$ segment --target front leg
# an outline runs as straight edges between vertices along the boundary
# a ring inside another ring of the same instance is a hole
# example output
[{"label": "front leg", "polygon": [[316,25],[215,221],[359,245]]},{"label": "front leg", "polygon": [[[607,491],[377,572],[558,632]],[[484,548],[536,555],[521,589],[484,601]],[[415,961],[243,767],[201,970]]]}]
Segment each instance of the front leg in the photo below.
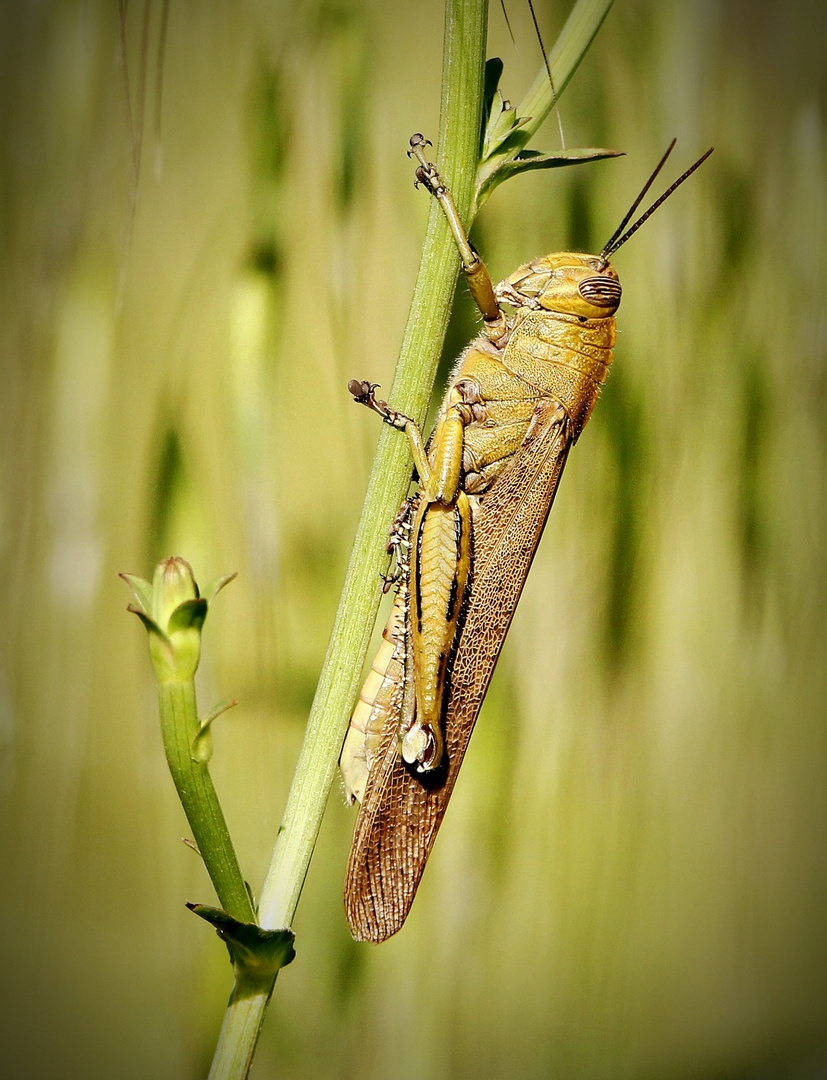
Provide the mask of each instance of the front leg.
[{"label": "front leg", "polygon": [[507,321],[501,309],[489,274],[483,261],[471,244],[450,191],[444,183],[434,164],[427,160],[424,149],[430,143],[420,134],[414,134],[410,140],[409,156],[415,156],[419,163],[416,173],[416,182],[425,186],[437,200],[444,213],[456,242],[471,295],[483,317],[485,332],[490,341],[502,345],[508,333]]},{"label": "front leg", "polygon": [[393,409],[385,401],[374,397],[379,384],[373,384],[366,381],[352,380],[348,384],[348,389],[357,403],[362,404],[378,414],[388,425],[404,432],[408,435],[415,466],[423,486],[427,485],[431,471],[421,432],[413,419]]}]

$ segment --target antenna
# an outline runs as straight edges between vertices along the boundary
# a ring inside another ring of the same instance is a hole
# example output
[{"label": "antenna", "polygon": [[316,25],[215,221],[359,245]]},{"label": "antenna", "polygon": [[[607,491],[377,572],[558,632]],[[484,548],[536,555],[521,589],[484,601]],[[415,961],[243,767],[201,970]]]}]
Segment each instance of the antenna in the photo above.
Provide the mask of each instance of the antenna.
[{"label": "antenna", "polygon": [[637,208],[640,204],[670,155],[676,144],[676,138],[673,138],[660,161],[652,173],[639,194],[631,206],[618,227],[604,247],[603,252],[606,253],[611,249],[614,242],[621,234]]},{"label": "antenna", "polygon": [[512,44],[516,47],[516,41],[511,26],[506,7],[505,0],[500,0],[500,5]]},{"label": "antenna", "polygon": [[714,151],[712,147],[708,150],[667,189],[622,236],[618,237],[632,216],[662,168],[675,145],[677,139],[673,139],[661,160],[627,213],[620,225],[602,250],[599,257],[604,262],[621,247],[682,183],[691,176],[710,155]]}]

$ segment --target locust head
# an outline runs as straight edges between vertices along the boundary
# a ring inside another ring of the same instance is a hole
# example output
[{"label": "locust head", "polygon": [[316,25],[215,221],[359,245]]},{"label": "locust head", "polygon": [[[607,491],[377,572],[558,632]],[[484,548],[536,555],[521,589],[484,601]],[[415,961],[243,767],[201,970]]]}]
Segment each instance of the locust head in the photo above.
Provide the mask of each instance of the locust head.
[{"label": "locust head", "polygon": [[598,319],[613,316],[621,301],[621,287],[617,273],[604,257],[578,253],[565,252],[547,255],[521,267],[496,288],[498,298],[508,303],[577,316],[581,318]]}]

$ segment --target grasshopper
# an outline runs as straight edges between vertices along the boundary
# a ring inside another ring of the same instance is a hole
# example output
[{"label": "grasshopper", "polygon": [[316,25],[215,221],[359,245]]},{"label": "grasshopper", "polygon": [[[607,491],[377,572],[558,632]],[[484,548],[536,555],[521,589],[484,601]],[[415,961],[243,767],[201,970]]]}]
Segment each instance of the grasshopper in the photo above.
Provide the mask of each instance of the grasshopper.
[{"label": "grasshopper", "polygon": [[[409,153],[418,158],[417,178],[441,204],[458,246],[470,291],[483,316],[483,330],[461,356],[453,372],[427,448],[417,424],[375,396],[376,384],[353,380],[348,386],[355,399],[408,436],[420,487],[418,495],[404,503],[392,528],[389,548],[396,556],[397,595],[381,645],[355,710],[340,759],[348,800],[361,802],[347,870],[344,905],[353,937],[378,943],[396,932],[407,917],[559,484],[567,456],[589,418],[611,365],[622,286],[609,258],[712,152],[705,153],[627,230],[628,223],[674,147],[672,143],[609,242],[598,255],[567,252],[551,254],[523,265],[495,287],[467,236],[450,193],[425,155],[426,140],[415,134]],[[500,305],[516,309],[508,317]]]}]

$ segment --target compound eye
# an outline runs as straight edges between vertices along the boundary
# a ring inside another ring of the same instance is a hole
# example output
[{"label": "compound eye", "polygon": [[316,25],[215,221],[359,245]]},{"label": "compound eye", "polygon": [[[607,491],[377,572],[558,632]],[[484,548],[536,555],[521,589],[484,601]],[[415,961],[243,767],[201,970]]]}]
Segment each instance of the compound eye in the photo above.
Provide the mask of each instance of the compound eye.
[{"label": "compound eye", "polygon": [[601,275],[585,279],[579,283],[578,290],[583,299],[597,307],[615,307],[620,303],[622,292],[620,282],[616,279]]}]

